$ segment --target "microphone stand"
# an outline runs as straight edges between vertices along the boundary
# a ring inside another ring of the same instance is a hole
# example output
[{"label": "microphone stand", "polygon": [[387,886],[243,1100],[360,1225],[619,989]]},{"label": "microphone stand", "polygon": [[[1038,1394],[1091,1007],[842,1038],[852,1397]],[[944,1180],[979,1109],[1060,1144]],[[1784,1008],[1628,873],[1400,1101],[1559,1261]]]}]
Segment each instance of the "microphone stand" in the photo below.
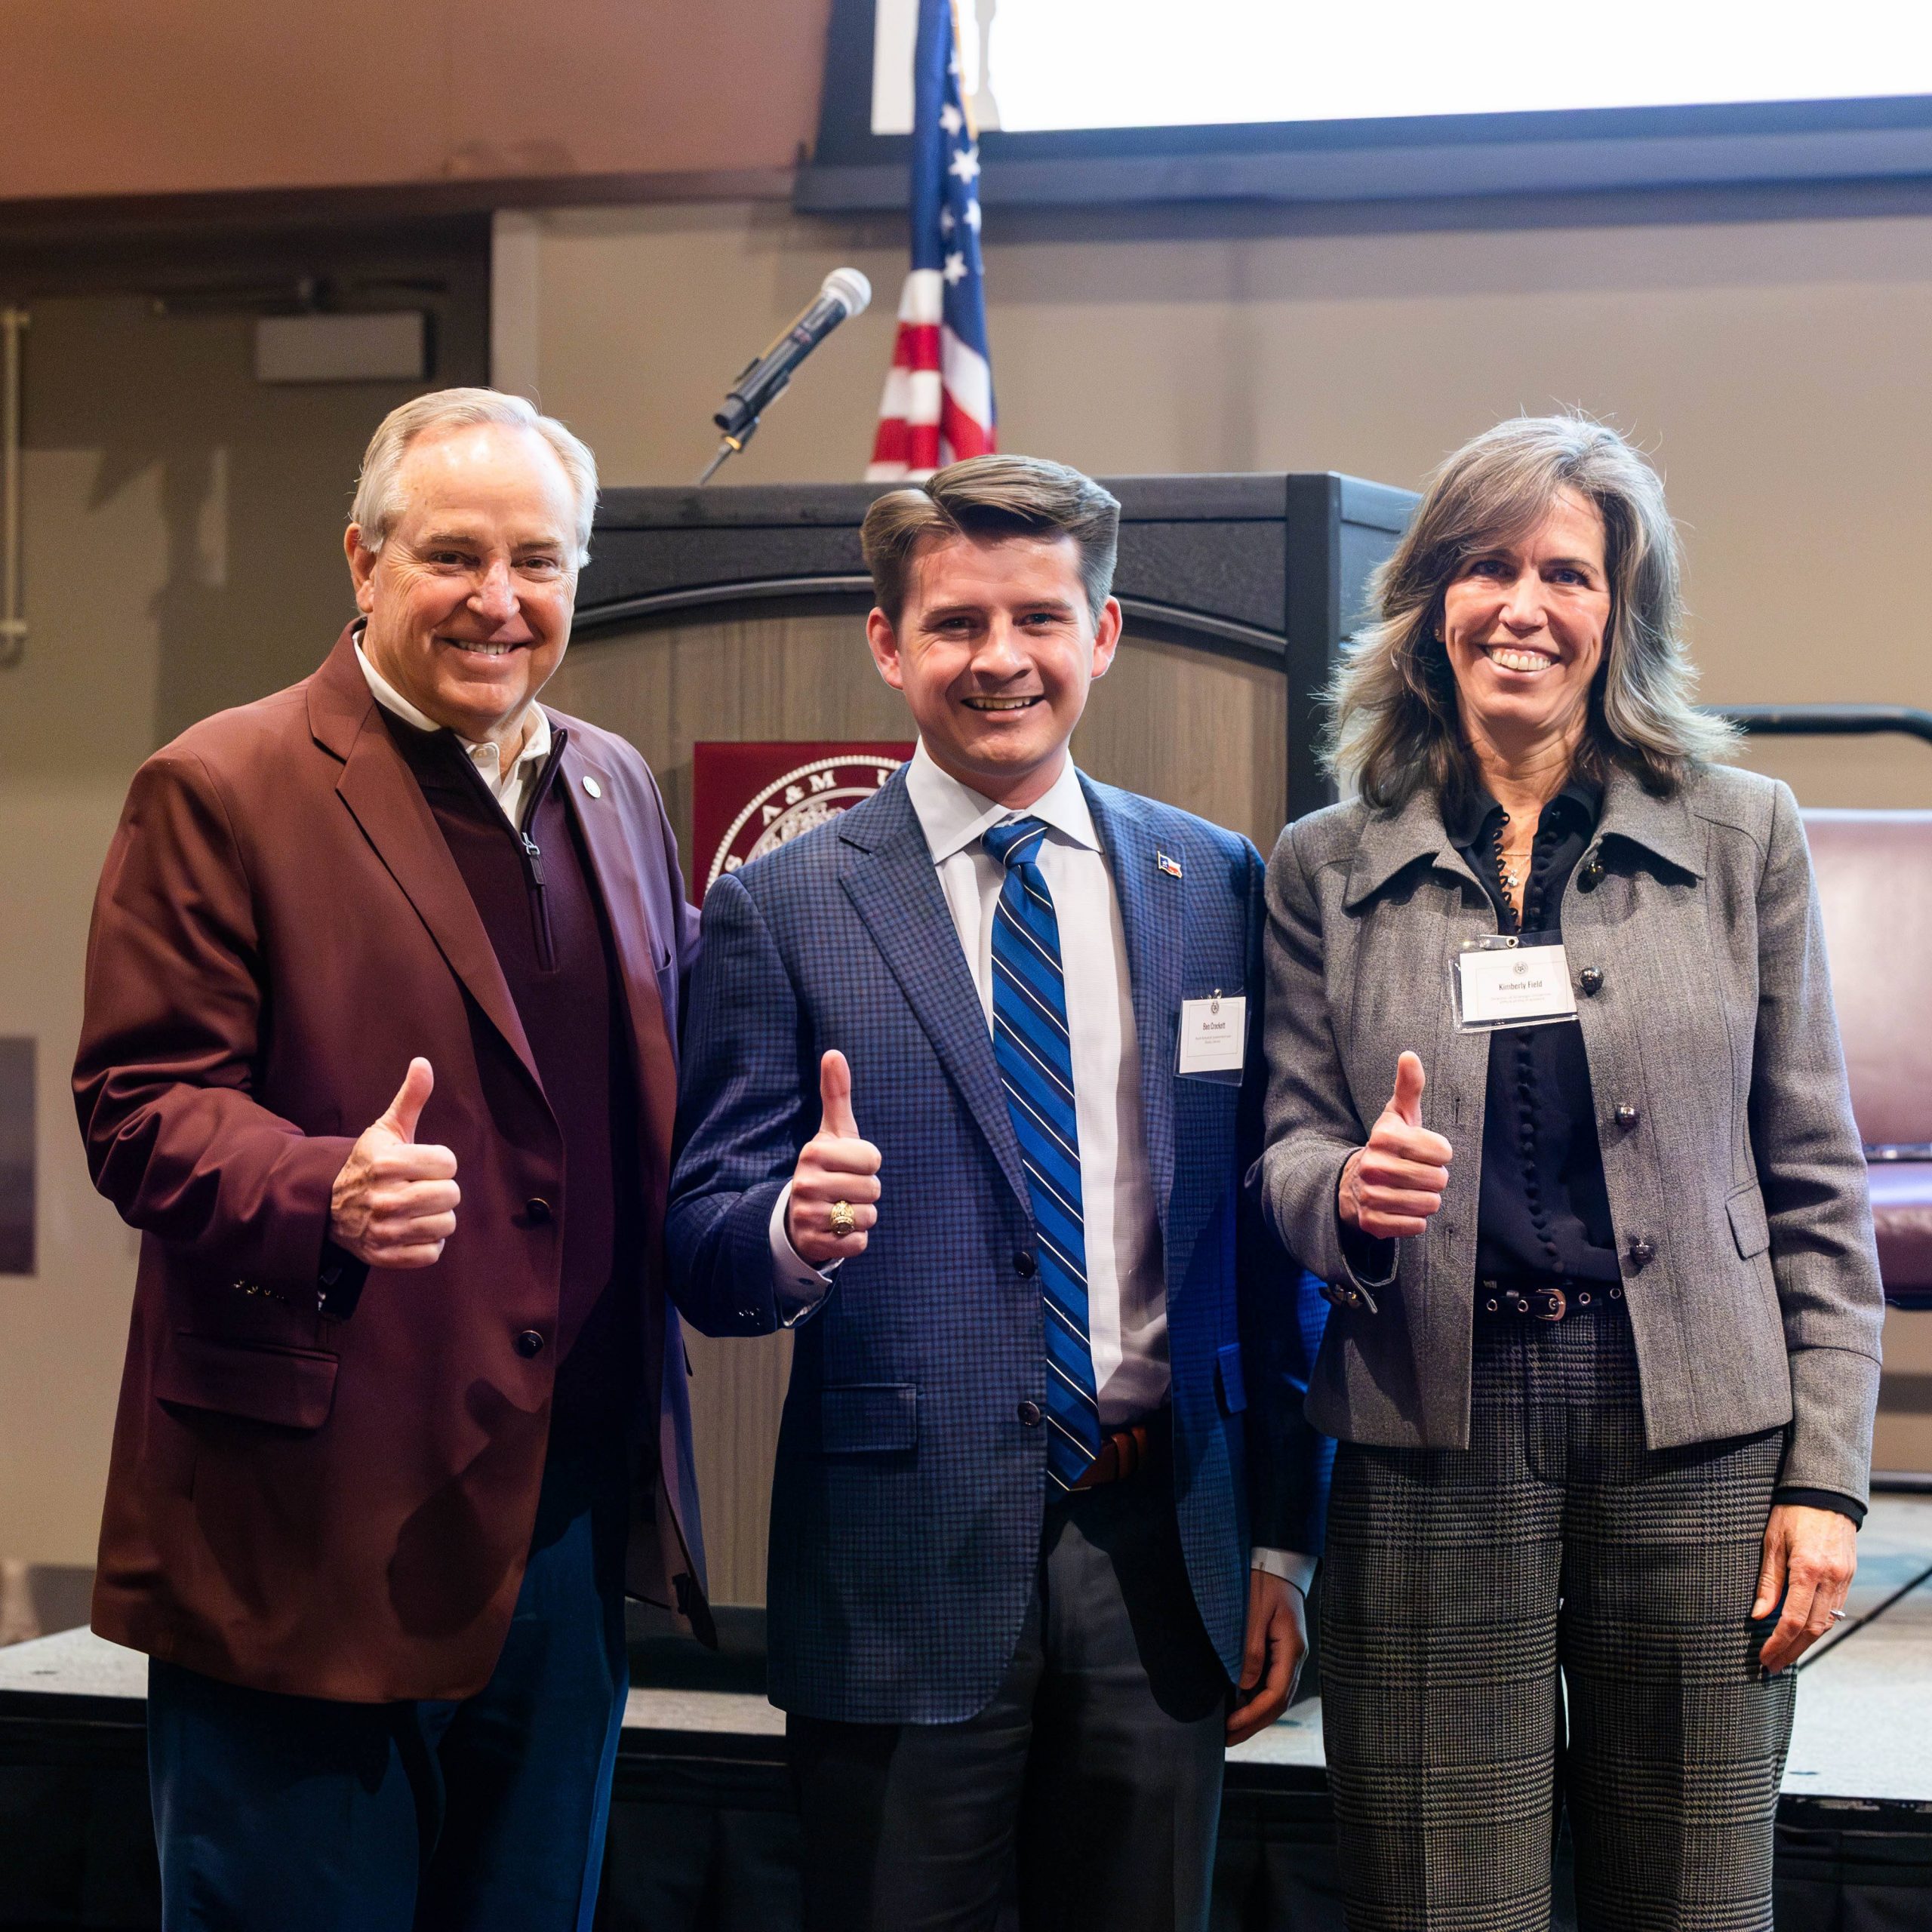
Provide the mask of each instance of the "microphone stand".
[{"label": "microphone stand", "polygon": [[758,419],[753,418],[742,435],[726,435],[722,438],[717,451],[698,478],[697,487],[703,488],[731,457],[741,452],[752,432],[755,429]]},{"label": "microphone stand", "polygon": [[758,397],[755,410],[744,391],[749,387],[755,394],[761,386],[752,380],[772,352],[768,351],[764,355],[755,358],[740,371],[721,408],[714,414],[713,421],[722,434],[718,448],[698,478],[697,488],[703,488],[730,457],[743,451],[759,427],[763,408],[771,405],[789,384],[791,370],[783,371],[770,392]]}]

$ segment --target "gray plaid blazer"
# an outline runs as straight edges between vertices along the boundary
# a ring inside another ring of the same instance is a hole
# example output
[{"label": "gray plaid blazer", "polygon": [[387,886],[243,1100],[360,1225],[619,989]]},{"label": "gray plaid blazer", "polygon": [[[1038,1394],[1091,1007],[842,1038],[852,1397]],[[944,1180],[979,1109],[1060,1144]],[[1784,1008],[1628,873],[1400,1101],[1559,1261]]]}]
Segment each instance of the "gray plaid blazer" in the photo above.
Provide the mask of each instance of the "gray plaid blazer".
[{"label": "gray plaid blazer", "polygon": [[[1638,1355],[1647,1441],[1655,1449],[1792,1426],[1781,1483],[1866,1496],[1878,1385],[1882,1303],[1864,1165],[1832,1008],[1820,917],[1798,808],[1787,787],[1747,771],[1705,769],[1666,800],[1620,774],[1607,786],[1598,831],[1570,881],[1561,912]],[[1266,1207],[1284,1241],[1340,1292],[1315,1371],[1308,1407],[1316,1426],[1344,1440],[1401,1447],[1467,1445],[1478,1209],[1489,1038],[1456,1029],[1450,974],[1459,942],[1496,930],[1493,908],[1447,836],[1432,794],[1386,811],[1352,801],[1309,815],[1284,831],[1268,866]],[[1403,1049],[1425,1062],[1424,1120],[1457,1148],[1442,1207],[1423,1235],[1392,1244],[1344,1242],[1334,1204],[1341,1167],[1386,1103]]]}]

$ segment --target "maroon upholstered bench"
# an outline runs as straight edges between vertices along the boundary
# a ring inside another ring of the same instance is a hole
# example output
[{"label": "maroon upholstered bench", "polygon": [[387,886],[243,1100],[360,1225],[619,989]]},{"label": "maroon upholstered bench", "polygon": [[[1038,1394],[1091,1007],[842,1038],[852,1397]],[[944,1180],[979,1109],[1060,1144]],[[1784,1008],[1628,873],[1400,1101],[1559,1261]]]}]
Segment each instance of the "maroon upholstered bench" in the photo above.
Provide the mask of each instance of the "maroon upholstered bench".
[{"label": "maroon upholstered bench", "polygon": [[1900,1306],[1932,1308],[1932,811],[1814,810],[1804,813],[1824,914],[1835,1001],[1845,1048],[1854,1111],[1867,1151],[1881,1273],[1887,1299]]}]

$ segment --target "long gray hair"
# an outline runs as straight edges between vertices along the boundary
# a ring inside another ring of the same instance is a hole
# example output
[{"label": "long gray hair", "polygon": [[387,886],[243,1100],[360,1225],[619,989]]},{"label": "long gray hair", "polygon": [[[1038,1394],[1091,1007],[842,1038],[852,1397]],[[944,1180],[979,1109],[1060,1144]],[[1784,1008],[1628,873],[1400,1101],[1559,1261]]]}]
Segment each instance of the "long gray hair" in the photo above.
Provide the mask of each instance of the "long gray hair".
[{"label": "long gray hair", "polygon": [[1593,504],[1602,519],[1611,611],[1575,769],[1600,783],[1619,765],[1660,795],[1673,792],[1693,765],[1730,755],[1737,741],[1733,728],[1693,705],[1696,673],[1683,645],[1680,547],[1655,469],[1614,429],[1579,416],[1511,419],[1477,437],[1450,457],[1432,478],[1404,538],[1371,579],[1371,595],[1380,617],[1349,644],[1326,696],[1330,712],[1324,761],[1340,782],[1376,807],[1397,808],[1423,787],[1432,788],[1451,809],[1474,792],[1479,781],[1463,733],[1454,678],[1440,633],[1446,589],[1474,558],[1535,528],[1564,491]]}]

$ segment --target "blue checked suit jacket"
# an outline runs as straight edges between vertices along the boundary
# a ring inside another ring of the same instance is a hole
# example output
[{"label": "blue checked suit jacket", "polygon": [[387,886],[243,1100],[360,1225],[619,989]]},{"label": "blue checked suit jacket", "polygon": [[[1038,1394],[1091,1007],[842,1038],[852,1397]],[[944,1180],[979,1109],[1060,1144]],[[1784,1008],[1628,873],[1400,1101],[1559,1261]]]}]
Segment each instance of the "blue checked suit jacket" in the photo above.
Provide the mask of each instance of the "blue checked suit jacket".
[{"label": "blue checked suit jacket", "polygon": [[[989,1701],[1012,1657],[1038,1562],[1046,1486],[1046,1430],[1021,1420],[1022,1404],[1044,1403],[1046,1375],[1029,1193],[984,1015],[902,774],[840,818],[715,883],[708,894],[688,1023],[679,1133],[667,1224],[673,1300],[709,1335],[763,1334],[779,1325],[768,1234],[774,1204],[820,1119],[819,1056],[836,1048],[850,1060],[858,1128],[882,1152],[881,1214],[865,1254],[845,1263],[820,1307],[800,1326],[775,1466],[769,1558],[770,1695],[788,1711],[851,1722],[943,1722],[970,1717]],[[1231,1679],[1240,1668],[1250,1543],[1317,1551],[1328,1459],[1301,1410],[1325,1309],[1316,1284],[1270,1240],[1242,1183],[1260,1147],[1263,863],[1250,842],[1173,808],[1082,779],[1123,915],[1140,1055],[1146,1137],[1164,1238],[1174,1420],[1174,1498],[1189,1577],[1204,1624]],[[1238,1088],[1175,1075],[1180,1001],[1219,989],[1249,998],[1251,1064]]]}]

